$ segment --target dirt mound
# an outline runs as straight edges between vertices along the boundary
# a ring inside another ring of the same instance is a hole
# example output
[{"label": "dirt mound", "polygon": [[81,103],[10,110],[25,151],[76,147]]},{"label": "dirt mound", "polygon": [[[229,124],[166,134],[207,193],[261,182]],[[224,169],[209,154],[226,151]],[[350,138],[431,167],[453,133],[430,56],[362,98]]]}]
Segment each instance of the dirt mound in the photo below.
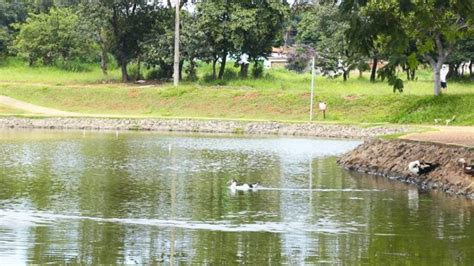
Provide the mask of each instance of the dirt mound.
[{"label": "dirt mound", "polygon": [[[468,198],[474,199],[474,177],[464,173],[462,167],[456,162],[461,158],[465,158],[468,163],[474,160],[474,152],[466,148],[440,144],[432,144],[403,140],[393,140],[389,141],[376,139],[368,141],[358,147],[354,150],[344,155],[338,162],[347,169],[354,170],[371,174],[380,175],[393,179],[416,184],[423,189],[434,189],[441,190],[449,194],[464,196]],[[441,165],[431,172],[423,175],[413,175],[408,170],[408,163],[416,160],[422,160],[426,162],[437,163]]]}]

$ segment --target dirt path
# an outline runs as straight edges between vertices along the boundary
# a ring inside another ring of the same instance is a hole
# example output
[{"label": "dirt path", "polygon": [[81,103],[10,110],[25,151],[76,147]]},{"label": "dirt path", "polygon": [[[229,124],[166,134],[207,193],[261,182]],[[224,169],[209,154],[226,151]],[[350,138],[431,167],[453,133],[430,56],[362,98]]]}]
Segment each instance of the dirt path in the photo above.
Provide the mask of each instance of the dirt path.
[{"label": "dirt path", "polygon": [[31,113],[36,114],[50,115],[57,116],[79,116],[82,114],[77,113],[62,111],[55,109],[43,107],[36,105],[32,104],[9,97],[0,95],[0,104],[13,108],[18,109],[24,110]]},{"label": "dirt path", "polygon": [[424,141],[440,143],[457,145],[469,147],[474,147],[474,127],[446,126],[433,127],[439,130],[437,131],[433,131],[418,133],[409,134],[401,138],[419,141]]}]

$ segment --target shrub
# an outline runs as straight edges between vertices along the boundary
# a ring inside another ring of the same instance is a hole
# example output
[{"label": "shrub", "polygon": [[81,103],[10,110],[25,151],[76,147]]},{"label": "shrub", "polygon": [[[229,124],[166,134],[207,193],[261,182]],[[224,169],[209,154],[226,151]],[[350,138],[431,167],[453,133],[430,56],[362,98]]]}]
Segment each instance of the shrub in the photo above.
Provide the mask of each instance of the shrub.
[{"label": "shrub", "polygon": [[145,75],[145,79],[148,80],[157,80],[161,78],[161,73],[159,68],[153,68],[149,70],[148,70]]},{"label": "shrub", "polygon": [[143,79],[143,76],[141,72],[139,74],[139,71],[138,64],[134,63],[128,65],[128,72],[130,79],[134,80],[138,80]]},{"label": "shrub", "polygon": [[252,70],[252,77],[255,78],[259,78],[263,77],[264,69],[263,62],[261,61],[255,61],[254,65],[253,66],[251,72]]}]

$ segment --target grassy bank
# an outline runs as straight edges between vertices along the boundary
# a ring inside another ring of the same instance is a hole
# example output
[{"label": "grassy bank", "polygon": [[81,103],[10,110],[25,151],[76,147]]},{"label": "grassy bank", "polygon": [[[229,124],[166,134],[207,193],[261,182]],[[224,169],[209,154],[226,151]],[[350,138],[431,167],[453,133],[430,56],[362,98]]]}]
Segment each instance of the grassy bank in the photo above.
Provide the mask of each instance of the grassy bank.
[{"label": "grassy bank", "polygon": [[10,106],[5,106],[0,104],[0,114],[6,114],[4,115],[12,114],[17,115],[21,114],[25,114],[25,111],[9,107]]},{"label": "grassy bank", "polygon": [[[229,69],[228,78],[224,81],[215,81],[207,82],[202,78],[197,82],[184,82],[177,89],[168,83],[148,85],[121,84],[119,83],[99,84],[103,78],[98,68],[89,72],[73,73],[58,69],[38,68],[31,69],[23,65],[16,68],[17,73],[9,75],[15,66],[0,66],[0,94],[43,106],[68,111],[90,114],[102,114],[123,116],[164,117],[195,117],[239,119],[287,120],[304,121],[308,119],[310,93],[309,95],[310,74],[297,74],[280,69],[267,71],[264,78],[243,80],[235,77],[235,70]],[[382,122],[401,123],[433,124],[434,119],[446,119],[457,116],[453,124],[462,125],[474,125],[474,83],[450,82],[448,90],[440,97],[432,96],[432,84],[429,72],[421,72],[418,81],[406,82],[405,92],[401,94],[392,92],[390,86],[383,82],[370,83],[366,78],[352,78],[345,83],[340,79],[333,80],[322,77],[316,79],[315,101],[323,100],[330,106],[325,121],[346,122],[361,122],[378,123]],[[204,66],[199,70],[205,74],[208,67]],[[322,120],[320,113],[315,120]],[[7,113],[0,108],[0,113]]]}]

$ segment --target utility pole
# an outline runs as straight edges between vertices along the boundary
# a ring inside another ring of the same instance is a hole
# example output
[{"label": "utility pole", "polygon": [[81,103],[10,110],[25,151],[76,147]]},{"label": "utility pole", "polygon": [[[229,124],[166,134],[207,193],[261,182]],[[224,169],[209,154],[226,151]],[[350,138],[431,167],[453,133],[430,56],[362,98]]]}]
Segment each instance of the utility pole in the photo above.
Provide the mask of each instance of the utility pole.
[{"label": "utility pole", "polygon": [[179,32],[179,27],[180,21],[179,16],[180,2],[179,0],[175,0],[175,26],[174,47],[174,63],[173,80],[174,86],[178,86],[179,84],[179,62],[180,58],[179,47],[179,39],[180,41]]},{"label": "utility pole", "polygon": [[311,87],[310,110],[310,121],[314,120],[313,119],[313,105],[314,91],[314,87],[315,69],[315,58],[313,55],[312,63],[311,76],[312,74],[311,83]]}]

